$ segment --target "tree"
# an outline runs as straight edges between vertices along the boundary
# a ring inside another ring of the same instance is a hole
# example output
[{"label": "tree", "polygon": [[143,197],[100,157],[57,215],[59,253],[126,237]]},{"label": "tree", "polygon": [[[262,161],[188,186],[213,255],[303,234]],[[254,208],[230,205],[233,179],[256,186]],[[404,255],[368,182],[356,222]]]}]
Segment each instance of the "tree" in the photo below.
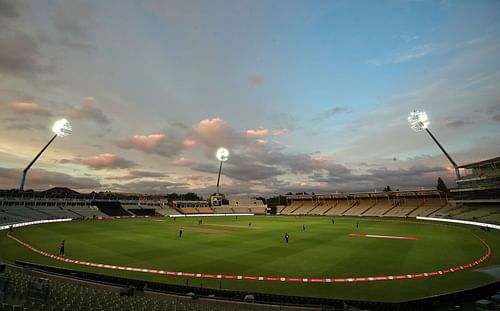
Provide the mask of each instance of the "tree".
[{"label": "tree", "polygon": [[438,177],[437,184],[437,190],[440,192],[448,193],[449,191],[448,187],[446,185],[442,179],[440,178],[442,177]]}]

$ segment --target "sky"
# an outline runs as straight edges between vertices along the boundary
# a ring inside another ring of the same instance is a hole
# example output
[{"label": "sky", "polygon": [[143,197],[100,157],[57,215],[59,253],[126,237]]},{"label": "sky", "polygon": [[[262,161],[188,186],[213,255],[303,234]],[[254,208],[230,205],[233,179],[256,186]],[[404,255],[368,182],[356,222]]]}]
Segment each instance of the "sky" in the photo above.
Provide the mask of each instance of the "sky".
[{"label": "sky", "polygon": [[388,184],[394,189],[435,188],[438,176],[451,188],[455,185],[454,173],[450,163],[425,132],[412,132],[407,121],[408,112],[415,110],[426,111],[430,120],[429,128],[458,164],[463,164],[500,156],[500,1],[429,1],[425,0],[353,1],[253,1],[242,0],[212,1],[164,0],[124,1],[0,0],[0,189],[18,188],[22,170],[53,135],[50,130],[53,122],[64,116],[72,123],[73,133],[67,137],[57,137],[28,173],[26,189],[42,190],[57,186],[69,187],[78,191],[116,191],[138,193],[181,193],[193,191],[205,196],[214,192],[219,165],[214,153],[220,146],[226,147],[232,155],[222,168],[221,191],[231,196],[272,195],[303,191],[319,193],[350,191],[380,191]]}]

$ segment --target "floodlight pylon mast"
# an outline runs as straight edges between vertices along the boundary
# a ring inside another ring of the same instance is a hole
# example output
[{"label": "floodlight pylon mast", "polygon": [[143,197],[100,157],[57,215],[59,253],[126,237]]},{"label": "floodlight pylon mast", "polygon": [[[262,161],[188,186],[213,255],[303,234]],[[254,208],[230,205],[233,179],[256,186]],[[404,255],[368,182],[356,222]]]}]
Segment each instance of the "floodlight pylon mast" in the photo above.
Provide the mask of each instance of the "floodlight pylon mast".
[{"label": "floodlight pylon mast", "polygon": [[426,132],[430,135],[433,140],[444,154],[453,166],[455,170],[455,172],[457,179],[460,179],[460,174],[458,166],[456,163],[447,152],[444,148],[438,141],[428,128],[425,128]]},{"label": "floodlight pylon mast", "polygon": [[217,196],[221,195],[220,194],[219,189],[219,185],[221,173],[223,161],[220,161],[220,165],[218,174],[217,185]]},{"label": "floodlight pylon mast", "polygon": [[23,171],[22,173],[20,185],[20,191],[24,191],[24,187],[27,174],[28,171],[31,167],[42,154],[49,146],[55,139],[55,138],[59,135],[55,134],[54,135],[49,141],[40,151],[35,157],[28,165]]}]

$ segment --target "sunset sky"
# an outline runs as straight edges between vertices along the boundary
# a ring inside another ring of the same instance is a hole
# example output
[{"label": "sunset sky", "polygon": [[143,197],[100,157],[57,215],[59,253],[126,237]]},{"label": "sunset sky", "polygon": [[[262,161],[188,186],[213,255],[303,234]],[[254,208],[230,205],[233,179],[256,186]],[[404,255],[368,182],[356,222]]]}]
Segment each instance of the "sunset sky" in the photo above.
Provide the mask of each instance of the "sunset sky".
[{"label": "sunset sky", "polygon": [[218,168],[215,152],[222,145],[232,152],[223,169],[220,191],[233,196],[283,194],[290,191],[327,192],[381,190],[387,185],[401,189],[434,188],[440,175],[450,187],[454,185],[454,174],[448,161],[425,132],[414,133],[405,118],[414,109],[427,111],[431,122],[429,127],[459,165],[500,155],[500,1],[428,1],[424,0],[388,1],[259,1],[253,0],[201,1],[51,1],[0,0],[0,188],[18,188],[21,171],[52,136],[50,128],[55,120],[65,117],[73,124],[73,135],[63,138],[57,138],[28,174],[26,189],[42,190],[56,186],[65,186],[80,191],[106,191],[164,193],[193,191],[203,195],[214,192]]}]

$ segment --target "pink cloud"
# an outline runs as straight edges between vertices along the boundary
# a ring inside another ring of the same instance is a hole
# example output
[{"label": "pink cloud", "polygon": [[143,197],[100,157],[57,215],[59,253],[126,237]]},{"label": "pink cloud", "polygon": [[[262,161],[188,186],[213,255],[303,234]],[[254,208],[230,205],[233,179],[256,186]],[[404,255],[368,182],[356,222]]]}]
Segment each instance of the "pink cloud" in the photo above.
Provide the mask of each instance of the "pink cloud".
[{"label": "pink cloud", "polygon": [[136,164],[133,162],[120,157],[114,154],[104,153],[105,154],[100,154],[96,156],[93,156],[82,159],[82,163],[92,168],[97,169],[108,169],[127,168],[134,167]]},{"label": "pink cloud", "polygon": [[212,119],[206,119],[201,121],[193,126],[192,132],[188,140],[194,140],[199,143],[212,150],[221,146],[230,147],[240,143],[245,139],[245,136],[228,126],[226,122],[219,118],[214,118]]},{"label": "pink cloud", "polygon": [[256,130],[247,130],[246,132],[246,136],[250,138],[263,138],[269,136],[270,131],[268,129],[260,128]]},{"label": "pink cloud", "polygon": [[170,161],[169,164],[176,166],[183,166],[181,167],[189,166],[194,163],[192,161],[187,159],[183,157],[177,160]]},{"label": "pink cloud", "polygon": [[183,141],[183,145],[186,147],[191,147],[196,145],[196,140],[191,139],[187,139]]},{"label": "pink cloud", "polygon": [[135,135],[129,138],[123,139],[119,144],[121,147],[126,148],[142,150],[146,152],[151,152],[158,148],[161,144],[164,139],[165,141],[166,135],[164,134],[152,134],[147,136],[143,135]]},{"label": "pink cloud", "polygon": [[166,135],[167,134],[157,133],[159,134],[141,135],[135,135],[131,137],[125,138],[117,141],[116,144],[118,146],[125,149],[134,149],[146,153],[152,153],[157,154],[168,157],[178,154],[182,149],[183,145],[175,139]]},{"label": "pink cloud", "polygon": [[36,103],[32,102],[18,102],[10,105],[11,109],[15,112],[20,113],[26,113],[40,115],[49,115],[51,114],[49,110],[45,108],[42,107]]}]

